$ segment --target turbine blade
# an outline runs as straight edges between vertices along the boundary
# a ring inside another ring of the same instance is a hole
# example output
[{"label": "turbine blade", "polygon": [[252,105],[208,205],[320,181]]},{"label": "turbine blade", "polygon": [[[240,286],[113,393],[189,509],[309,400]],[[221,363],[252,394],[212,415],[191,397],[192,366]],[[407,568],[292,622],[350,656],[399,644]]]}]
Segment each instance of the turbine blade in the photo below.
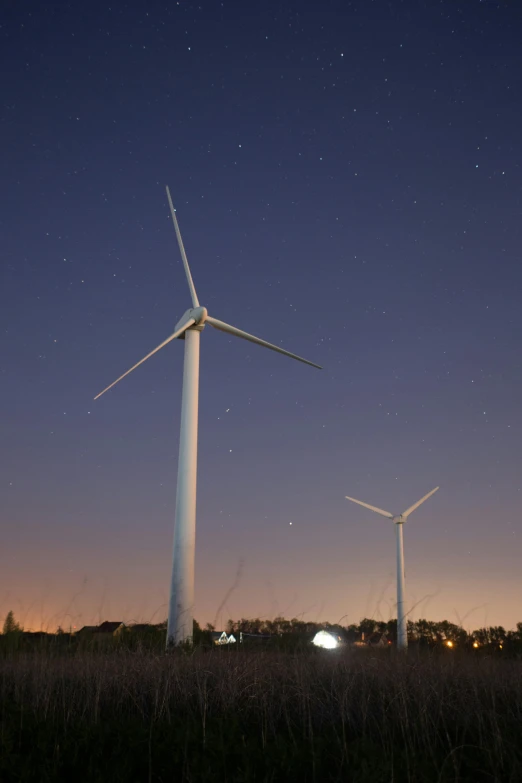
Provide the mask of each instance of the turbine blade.
[{"label": "turbine blade", "polygon": [[401,516],[405,518],[407,517],[423,503],[437,491],[439,488],[438,486],[431,491],[414,504],[407,509]]},{"label": "turbine blade", "polygon": [[187,258],[184,247],[177,219],[168,186],[166,186],[166,190],[171,214],[183,263],[188,284],[193,305],[194,308],[199,307],[199,303]]},{"label": "turbine blade", "polygon": [[96,400],[147,360],[170,342],[178,337],[196,322],[194,319],[190,319],[182,325],[183,326],[176,331],[137,363],[118,378],[95,397],[94,400]]},{"label": "turbine blade", "polygon": [[237,328],[215,318],[207,316],[206,321],[204,321],[219,330],[269,349],[284,355],[316,368],[322,369],[322,367],[297,355],[283,349],[279,347]]},{"label": "turbine blade", "polygon": [[371,505],[364,502],[348,496],[344,496],[349,500],[356,503],[385,517],[390,519],[394,519],[394,515],[388,512],[377,507]]}]

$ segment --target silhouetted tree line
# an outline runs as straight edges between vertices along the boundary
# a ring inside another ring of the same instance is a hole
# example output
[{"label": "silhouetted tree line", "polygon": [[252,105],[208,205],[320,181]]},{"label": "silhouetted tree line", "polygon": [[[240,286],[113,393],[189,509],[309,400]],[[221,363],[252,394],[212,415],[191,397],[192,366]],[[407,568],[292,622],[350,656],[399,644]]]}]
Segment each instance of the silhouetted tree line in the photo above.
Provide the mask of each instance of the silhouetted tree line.
[{"label": "silhouetted tree line", "polygon": [[[365,618],[358,623],[344,626],[338,624],[322,623],[300,620],[295,618],[288,620],[282,617],[278,617],[273,620],[261,619],[242,619],[238,621],[229,620],[226,627],[227,633],[237,637],[240,632],[251,634],[274,635],[283,635],[288,634],[304,636],[311,636],[321,629],[330,629],[341,634],[347,642],[366,641],[385,636],[392,644],[396,643],[397,633],[397,620],[381,621]],[[517,623],[516,629],[507,631],[501,625],[482,628],[469,632],[458,625],[445,620],[439,622],[420,619],[407,622],[408,639],[410,644],[428,648],[445,645],[449,642],[456,647],[487,648],[495,647],[503,649],[510,645],[517,647],[522,646],[522,622]]]},{"label": "silhouetted tree line", "polygon": [[[242,633],[244,643],[255,643],[256,639],[279,640],[279,647],[289,647],[308,642],[321,629],[329,629],[342,636],[347,643],[362,642],[375,643],[382,639],[395,645],[397,632],[397,620],[383,621],[365,618],[357,624],[343,625],[277,617],[272,620],[256,618],[252,619],[228,620],[225,629],[216,629],[209,623],[203,628],[194,620],[194,644],[204,646],[213,645],[213,632],[225,630],[228,635],[232,635],[239,641]],[[522,622],[517,623],[515,630],[507,630],[500,626],[485,627],[469,632],[458,625],[445,620],[439,622],[421,619],[407,622],[409,646],[422,648],[453,647],[457,649],[500,651],[522,655]],[[73,649],[92,646],[93,640],[88,635],[82,638],[59,627],[55,633],[39,632],[25,632],[10,610],[4,621],[2,633],[2,647],[6,649],[28,648],[39,642],[56,644]],[[113,645],[124,645],[131,648],[142,647],[161,648],[165,642],[166,622],[155,624],[143,624],[127,627],[118,637],[102,640]],[[98,638],[96,644],[102,643]]]}]

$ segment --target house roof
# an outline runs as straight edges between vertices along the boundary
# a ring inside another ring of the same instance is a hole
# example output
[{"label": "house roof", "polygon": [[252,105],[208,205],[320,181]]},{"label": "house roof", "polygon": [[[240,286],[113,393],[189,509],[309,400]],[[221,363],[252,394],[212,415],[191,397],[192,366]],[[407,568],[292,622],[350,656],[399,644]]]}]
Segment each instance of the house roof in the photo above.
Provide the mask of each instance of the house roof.
[{"label": "house roof", "polygon": [[124,624],[120,621],[106,621],[94,629],[94,633],[113,633],[120,628]]},{"label": "house roof", "polygon": [[86,633],[90,633],[94,632],[97,628],[97,626],[83,626],[83,627],[79,629],[76,633],[80,633],[84,632]]},{"label": "house roof", "polygon": [[388,642],[388,638],[386,633],[375,632],[369,636],[368,641],[369,646],[385,646]]},{"label": "house roof", "polygon": [[225,631],[219,632],[214,630],[211,634],[212,640],[217,644],[226,644],[235,643],[237,638],[232,634],[228,635]]}]

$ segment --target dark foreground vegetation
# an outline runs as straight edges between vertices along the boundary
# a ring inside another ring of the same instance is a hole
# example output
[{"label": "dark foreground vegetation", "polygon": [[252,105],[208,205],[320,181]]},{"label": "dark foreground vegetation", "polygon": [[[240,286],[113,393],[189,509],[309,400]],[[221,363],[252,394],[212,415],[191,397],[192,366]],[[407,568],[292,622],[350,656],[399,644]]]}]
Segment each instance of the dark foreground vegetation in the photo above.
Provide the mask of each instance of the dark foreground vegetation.
[{"label": "dark foreground vegetation", "polygon": [[0,648],[0,781],[150,782],[193,781],[241,783],[251,781],[351,781],[355,783],[460,782],[522,782],[522,662],[516,658],[449,651],[419,651],[401,657],[392,649],[375,650],[346,648],[334,651],[306,649],[285,652],[278,649],[212,648],[166,654],[139,646],[133,649],[116,643],[104,648],[86,650],[69,644],[33,646],[31,650]]}]

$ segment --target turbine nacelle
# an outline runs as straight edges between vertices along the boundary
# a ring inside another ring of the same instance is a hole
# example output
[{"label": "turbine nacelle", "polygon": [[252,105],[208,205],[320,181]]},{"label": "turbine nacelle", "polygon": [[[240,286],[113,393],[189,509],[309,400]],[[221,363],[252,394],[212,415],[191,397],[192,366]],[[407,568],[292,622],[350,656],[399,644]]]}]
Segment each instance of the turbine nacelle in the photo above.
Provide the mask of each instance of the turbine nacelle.
[{"label": "turbine nacelle", "polygon": [[206,308],[201,306],[198,306],[193,308],[189,308],[183,315],[174,328],[176,332],[183,328],[183,334],[179,335],[182,340],[187,323],[192,320],[193,321],[192,328],[199,327],[202,329],[208,316],[208,312]]}]

